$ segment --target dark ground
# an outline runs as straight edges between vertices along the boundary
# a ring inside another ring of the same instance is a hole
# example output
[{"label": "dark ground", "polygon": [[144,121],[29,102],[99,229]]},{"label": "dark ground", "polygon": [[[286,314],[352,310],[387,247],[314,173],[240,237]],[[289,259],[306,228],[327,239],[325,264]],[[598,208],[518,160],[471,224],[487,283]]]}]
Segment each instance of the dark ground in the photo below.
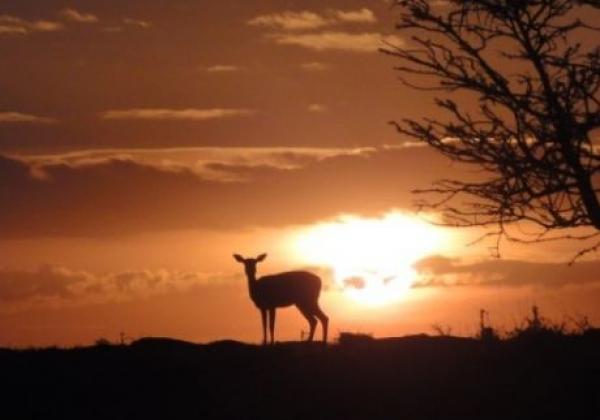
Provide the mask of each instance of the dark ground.
[{"label": "dark ground", "polygon": [[73,349],[0,350],[0,375],[3,385],[0,417],[5,419],[140,419],[226,418],[337,419],[551,419],[600,419],[600,335],[586,334],[493,342],[486,344],[474,339],[419,336],[372,340],[355,337],[327,347],[294,343],[265,347],[230,341],[199,345],[169,339],[147,338],[125,346],[107,345]]}]

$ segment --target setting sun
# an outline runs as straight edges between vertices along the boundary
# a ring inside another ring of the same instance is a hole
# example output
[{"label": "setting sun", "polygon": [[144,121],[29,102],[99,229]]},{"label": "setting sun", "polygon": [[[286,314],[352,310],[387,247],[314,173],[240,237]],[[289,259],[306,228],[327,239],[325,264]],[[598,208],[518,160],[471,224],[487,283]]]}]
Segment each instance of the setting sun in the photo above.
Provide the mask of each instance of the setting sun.
[{"label": "setting sun", "polygon": [[353,216],[342,216],[335,221],[318,224],[301,232],[295,240],[296,251],[307,263],[325,266],[332,270],[334,281],[354,300],[365,305],[382,305],[396,301],[404,297],[416,279],[416,272],[411,266],[418,260],[430,254],[441,251],[447,239],[443,231],[421,219],[398,212],[391,212],[380,218],[364,218]]}]

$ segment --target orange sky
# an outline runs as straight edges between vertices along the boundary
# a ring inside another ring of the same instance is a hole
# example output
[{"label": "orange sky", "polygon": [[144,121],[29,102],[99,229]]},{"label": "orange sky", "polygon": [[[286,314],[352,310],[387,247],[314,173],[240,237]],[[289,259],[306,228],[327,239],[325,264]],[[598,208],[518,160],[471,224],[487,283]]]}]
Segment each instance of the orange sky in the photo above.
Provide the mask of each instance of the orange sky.
[{"label": "orange sky", "polygon": [[[201,1],[110,0],[55,1],[9,0],[0,3],[0,272],[0,346],[89,344],[99,337],[166,335],[200,342],[224,338],[260,341],[259,315],[249,299],[241,268],[230,255],[235,251],[248,255],[270,253],[258,274],[301,267],[319,271],[327,285],[321,304],[330,316],[333,336],[342,331],[361,331],[383,336],[432,331],[431,324],[451,325],[457,334],[475,333],[479,308],[486,307],[498,325],[514,326],[535,302],[552,317],[587,315],[600,322],[596,303],[600,294],[599,263],[593,258],[568,269],[565,264],[582,244],[563,243],[531,247],[504,246],[503,260],[492,260],[486,243],[468,247],[478,232],[451,232],[448,244],[420,257],[414,268],[418,280],[402,299],[383,306],[363,305],[350,297],[354,285],[337,281],[327,261],[297,253],[297,235],[349,213],[378,223],[391,213],[414,217],[413,190],[445,176],[480,176],[455,166],[425,147],[405,143],[386,122],[406,117],[437,116],[429,96],[402,88],[392,70],[394,62],[376,51],[383,42],[406,43],[393,29],[393,14],[385,1]],[[278,339],[298,339],[305,322],[295,310],[284,310],[278,318]],[[407,235],[396,244],[399,262],[403,258],[402,245],[419,239]]]}]

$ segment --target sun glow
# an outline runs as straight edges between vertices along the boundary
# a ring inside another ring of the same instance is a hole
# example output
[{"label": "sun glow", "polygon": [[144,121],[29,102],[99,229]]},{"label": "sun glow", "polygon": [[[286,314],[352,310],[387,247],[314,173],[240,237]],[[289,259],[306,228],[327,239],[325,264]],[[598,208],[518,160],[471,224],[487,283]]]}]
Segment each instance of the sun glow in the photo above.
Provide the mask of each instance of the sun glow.
[{"label": "sun glow", "polygon": [[343,216],[332,222],[322,223],[302,231],[295,240],[296,252],[308,263],[327,267],[332,270],[334,281],[350,297],[361,304],[374,305],[383,305],[397,301],[403,298],[417,278],[417,274],[411,266],[418,260],[428,255],[441,251],[448,239],[446,234],[440,229],[414,216],[393,212],[379,218],[364,218],[353,216]]}]

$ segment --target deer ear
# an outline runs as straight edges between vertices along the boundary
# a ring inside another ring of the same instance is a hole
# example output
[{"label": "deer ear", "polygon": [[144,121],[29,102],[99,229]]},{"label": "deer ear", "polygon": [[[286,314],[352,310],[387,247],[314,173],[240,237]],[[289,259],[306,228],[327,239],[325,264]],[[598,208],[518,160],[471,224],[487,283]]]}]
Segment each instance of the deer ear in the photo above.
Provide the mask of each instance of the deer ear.
[{"label": "deer ear", "polygon": [[260,255],[256,258],[257,263],[258,262],[262,262],[267,256],[267,255],[268,254],[264,253]]},{"label": "deer ear", "polygon": [[235,260],[241,263],[244,263],[245,260],[244,259],[241,255],[237,254],[235,254],[232,256],[236,259]]}]

